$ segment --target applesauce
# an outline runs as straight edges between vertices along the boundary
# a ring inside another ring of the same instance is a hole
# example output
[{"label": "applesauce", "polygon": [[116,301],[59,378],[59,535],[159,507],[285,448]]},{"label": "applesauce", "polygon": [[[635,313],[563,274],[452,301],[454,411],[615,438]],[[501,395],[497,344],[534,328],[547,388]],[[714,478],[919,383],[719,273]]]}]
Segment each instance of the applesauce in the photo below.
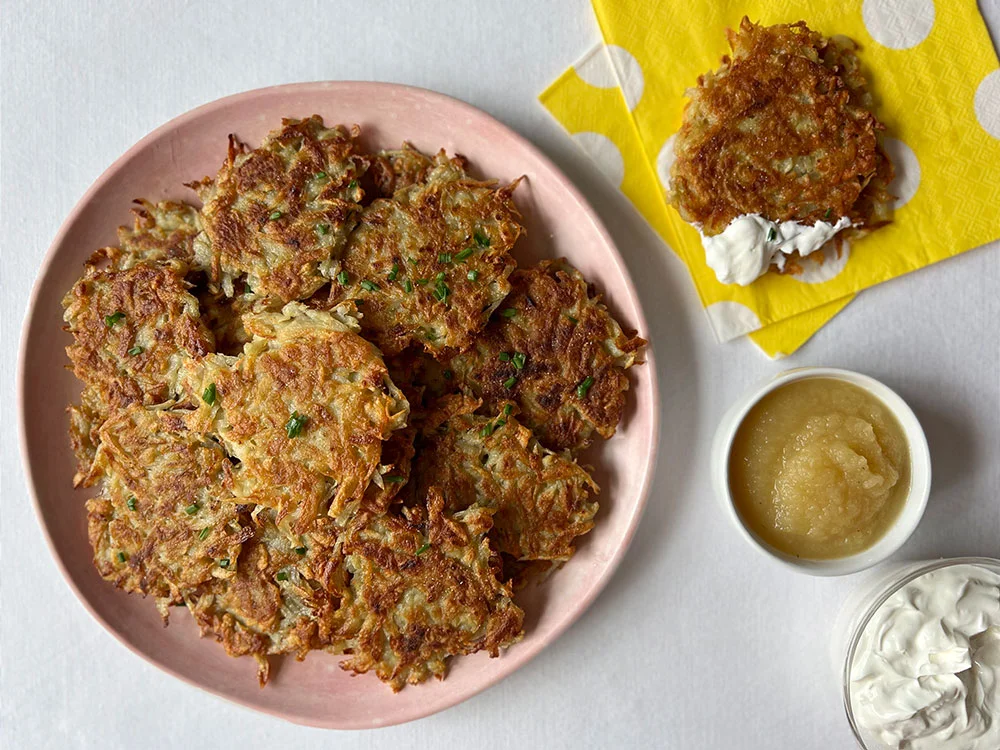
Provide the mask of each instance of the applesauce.
[{"label": "applesauce", "polygon": [[865,389],[839,379],[816,377],[793,381],[766,394],[747,414],[736,431],[729,458],[729,486],[736,508],[746,525],[766,543],[787,554],[809,559],[828,559],[851,555],[865,550],[881,538],[897,518],[908,493],[910,478],[910,455],[903,429],[887,406]]}]

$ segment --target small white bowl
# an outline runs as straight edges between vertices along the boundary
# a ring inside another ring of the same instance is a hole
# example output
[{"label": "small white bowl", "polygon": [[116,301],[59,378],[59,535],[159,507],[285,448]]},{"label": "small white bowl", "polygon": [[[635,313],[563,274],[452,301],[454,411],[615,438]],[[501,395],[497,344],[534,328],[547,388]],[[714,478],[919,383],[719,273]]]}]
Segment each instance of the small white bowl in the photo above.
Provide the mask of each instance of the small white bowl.
[{"label": "small white bowl", "polygon": [[[783,372],[760,383],[745,393],[724,415],[713,439],[710,462],[713,489],[735,526],[749,543],[768,557],[794,570],[818,576],[833,576],[854,573],[870,567],[889,557],[902,546],[916,528],[925,510],[931,485],[930,455],[925,435],[915,414],[899,395],[882,383],[866,375],[842,369],[819,367],[803,367]],[[875,544],[860,553],[840,558],[821,560],[799,558],[776,549],[757,536],[744,522],[735,505],[729,487],[729,457],[736,432],[749,411],[768,393],[790,382],[812,378],[828,378],[841,380],[863,388],[884,404],[895,417],[902,428],[909,447],[910,467],[910,487],[902,509],[895,522]]]}]

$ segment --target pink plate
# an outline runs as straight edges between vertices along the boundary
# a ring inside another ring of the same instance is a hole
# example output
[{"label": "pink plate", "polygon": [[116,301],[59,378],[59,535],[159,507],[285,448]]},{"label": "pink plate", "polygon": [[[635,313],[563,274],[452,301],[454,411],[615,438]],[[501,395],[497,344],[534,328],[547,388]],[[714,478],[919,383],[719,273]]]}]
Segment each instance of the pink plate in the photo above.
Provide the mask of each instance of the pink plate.
[{"label": "pink plate", "polygon": [[115,242],[115,227],[129,221],[130,202],[135,197],[195,199],[182,183],[214,173],[223,161],[229,132],[255,144],[285,116],[322,115],[328,123],[360,124],[368,144],[393,148],[407,138],[425,152],[442,147],[469,157],[473,173],[505,179],[528,176],[515,195],[528,231],[515,252],[521,262],[564,255],[601,289],[623,325],[648,332],[636,292],[619,255],[597,216],[563,174],[527,141],[486,114],[462,102],[425,90],[383,83],[335,82],[288,85],[243,93],[199,107],[152,132],[121,157],[89,189],[65,221],[45,259],[32,294],[21,341],[18,392],[22,452],[39,519],[64,576],[89,611],[128,648],[174,676],[237,703],[302,724],[333,728],[369,728],[409,721],[447,708],[494,684],[536,655],[578,618],[611,577],[635,530],[652,478],[658,434],[658,399],[653,362],[634,369],[626,419],[614,438],[601,445],[587,461],[597,465],[602,507],[595,530],[581,541],[577,555],[543,585],[530,587],[519,599],[526,612],[526,637],[496,660],[482,654],[454,659],[446,679],[404,689],[395,695],[372,675],[354,677],[338,668],[339,657],[315,652],[303,662],[275,660],[270,685],[258,689],[253,660],[228,658],[214,641],[200,638],[189,614],[176,609],[165,629],[151,601],[124,594],[101,579],[91,563],[81,491],[72,490],[73,461],[68,443],[66,405],[78,397],[80,387],[66,367],[61,298],[80,274],[83,261],[95,248]]}]

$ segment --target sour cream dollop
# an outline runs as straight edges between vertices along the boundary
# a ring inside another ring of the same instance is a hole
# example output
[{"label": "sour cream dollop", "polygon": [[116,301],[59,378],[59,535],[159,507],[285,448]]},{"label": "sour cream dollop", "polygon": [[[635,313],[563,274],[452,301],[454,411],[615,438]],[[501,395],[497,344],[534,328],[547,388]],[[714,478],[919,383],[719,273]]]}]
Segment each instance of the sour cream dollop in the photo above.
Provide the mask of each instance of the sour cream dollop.
[{"label": "sour cream dollop", "polygon": [[706,236],[699,230],[707,261],[721,283],[745,286],[766,273],[772,263],[783,269],[786,256],[795,251],[804,257],[819,249],[839,232],[853,225],[848,217],[841,217],[833,224],[819,220],[813,225],[804,225],[795,221],[773,222],[757,214],[746,214],[737,217],[718,235]]},{"label": "sour cream dollop", "polygon": [[1000,575],[979,565],[956,565],[929,572],[901,588],[876,611],[859,640],[851,670],[851,701],[857,723],[875,734],[889,747],[911,750],[997,750],[1000,746]]}]

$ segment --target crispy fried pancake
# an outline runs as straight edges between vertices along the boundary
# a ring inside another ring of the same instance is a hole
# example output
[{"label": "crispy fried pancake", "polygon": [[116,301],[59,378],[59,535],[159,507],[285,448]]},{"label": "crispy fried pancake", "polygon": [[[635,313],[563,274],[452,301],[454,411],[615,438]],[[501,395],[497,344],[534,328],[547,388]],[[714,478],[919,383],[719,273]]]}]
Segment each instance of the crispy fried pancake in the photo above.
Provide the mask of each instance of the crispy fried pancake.
[{"label": "crispy fried pancake", "polygon": [[233,492],[244,501],[278,509],[278,521],[293,511],[297,514],[296,529],[306,529],[316,515],[327,512],[337,518],[357,507],[380,462],[383,441],[405,424],[409,406],[390,379],[378,349],[356,334],[357,322],[346,313],[313,310],[291,302],[279,313],[268,312],[244,316],[243,324],[253,338],[239,358],[213,355],[191,368],[192,391],[203,396],[189,423],[198,430],[218,435],[228,452],[242,462]]},{"label": "crispy fried pancake", "polygon": [[137,205],[132,210],[134,222],[132,227],[123,226],[118,229],[119,244],[123,250],[134,255],[137,260],[179,260],[194,266],[194,239],[201,231],[200,217],[197,209],[183,202],[163,201],[155,204],[146,200],[140,199],[133,202]]},{"label": "crispy fried pancake", "polygon": [[644,340],[624,332],[578,271],[562,261],[543,261],[531,268],[517,270],[511,277],[512,292],[468,351],[451,359],[445,371],[433,372],[434,368],[425,364],[423,377],[428,386],[451,390],[462,386],[483,400],[487,412],[494,413],[509,400],[519,405],[519,418],[545,447],[555,451],[580,449],[589,444],[593,431],[605,438],[612,436],[622,416],[628,383],[625,370],[637,362]]},{"label": "crispy fried pancake", "polygon": [[599,504],[589,498],[598,488],[589,475],[571,459],[546,450],[514,416],[512,408],[503,408],[492,417],[474,415],[479,401],[459,396],[441,398],[437,409],[424,425],[422,443],[415,470],[415,489],[418,495],[436,487],[443,494],[448,510],[455,511],[476,505],[493,510],[493,529],[490,534],[497,551],[521,560],[567,560],[574,552],[573,539],[592,530]]},{"label": "crispy fried pancake", "polygon": [[423,183],[435,164],[435,160],[419,151],[408,142],[404,142],[400,149],[382,151],[376,154],[369,169],[369,173],[375,184],[377,197],[392,198],[396,191],[418,183]]},{"label": "crispy fried pancake", "polygon": [[105,478],[101,495],[87,502],[89,539],[94,550],[94,562],[102,576],[126,591],[151,595],[161,600],[161,613],[165,604],[179,602],[183,592],[224,573],[219,560],[235,560],[250,533],[247,524],[250,517],[231,501],[231,465],[220,445],[186,428],[183,412],[133,404],[112,415],[100,429],[100,446],[91,472]]},{"label": "crispy fried pancake", "polygon": [[700,225],[705,236],[719,235],[736,216],[757,213],[774,222],[792,220],[811,225],[820,220],[835,222],[844,215],[866,230],[887,222],[890,198],[886,190],[893,170],[878,140],[883,126],[872,112],[872,102],[855,53],[857,45],[842,36],[830,40],[808,29],[804,22],[763,27],[744,18],[737,32],[727,31],[732,53],[717,71],[705,73],[688,93],[690,97],[675,144],[676,159],[671,170],[669,199],[686,221]]},{"label": "crispy fried pancake", "polygon": [[447,159],[442,151],[424,181],[396,190],[393,198],[376,200],[362,212],[358,226],[351,235],[343,257],[342,270],[330,289],[333,303],[351,299],[359,301],[363,334],[373,340],[387,356],[400,352],[411,342],[418,342],[437,355],[447,348],[465,349],[510,288],[507,279],[516,264],[508,252],[521,232],[518,213],[511,196],[516,184],[498,188],[495,183],[477,181],[466,176],[463,159]]},{"label": "crispy fried pancake", "polygon": [[354,223],[362,192],[357,184],[366,160],[356,152],[357,129],[350,133],[340,126],[326,128],[321,118],[315,115],[305,120],[284,119],[281,129],[270,132],[259,148],[252,150],[231,136],[227,160],[215,177],[192,185],[203,200],[202,221],[205,230],[195,245],[196,255],[214,285],[219,285],[227,296],[235,296],[234,279],[245,274],[255,293],[287,301],[307,298],[328,281]]},{"label": "crispy fried pancake", "polygon": [[364,496],[363,505],[366,510],[375,513],[385,513],[409,481],[411,475],[416,429],[408,426],[393,431],[389,438],[383,443],[379,469],[373,476]]},{"label": "crispy fried pancake", "polygon": [[269,670],[267,655],[293,653],[301,661],[310,650],[321,649],[342,652],[347,644],[342,635],[343,618],[337,614],[345,584],[345,574],[338,546],[338,533],[330,519],[315,519],[309,532],[293,541],[275,525],[272,515],[264,512],[257,517],[253,537],[243,545],[239,558],[233,557],[223,575],[185,595],[186,602],[200,628],[202,636],[216,637],[231,657],[251,655],[258,661],[258,677],[261,687],[267,682]]},{"label": "crispy fried pancake", "polygon": [[344,552],[351,579],[342,614],[347,631],[353,632],[351,655],[341,667],[359,674],[372,670],[396,692],[407,683],[417,684],[432,675],[443,678],[449,656],[485,650],[493,656],[522,637],[523,611],[512,602],[510,588],[498,581],[499,557],[491,550],[487,534],[491,525],[490,511],[479,506],[453,514],[444,511],[442,495],[432,488],[427,495],[426,524],[413,523],[400,516],[362,514],[349,530],[344,542]]}]

